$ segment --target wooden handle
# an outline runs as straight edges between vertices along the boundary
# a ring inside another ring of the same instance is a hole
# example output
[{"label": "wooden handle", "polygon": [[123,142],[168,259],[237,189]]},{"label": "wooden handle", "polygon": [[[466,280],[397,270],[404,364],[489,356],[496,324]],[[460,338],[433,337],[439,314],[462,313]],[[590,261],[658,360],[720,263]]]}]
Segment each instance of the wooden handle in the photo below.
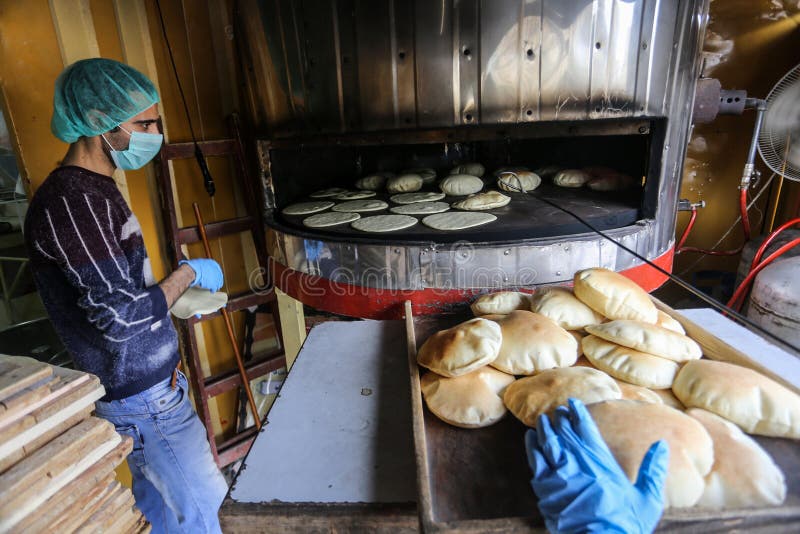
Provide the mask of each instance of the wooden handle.
[{"label": "wooden handle", "polygon": [[[258,430],[262,427],[259,413],[251,390],[249,381],[234,333],[232,325],[227,309],[224,306],[220,311],[225,322],[227,333],[233,349],[244,389]],[[204,246],[206,257],[211,258],[211,252],[201,213],[197,203],[193,203],[193,207],[198,225],[198,229]]]}]

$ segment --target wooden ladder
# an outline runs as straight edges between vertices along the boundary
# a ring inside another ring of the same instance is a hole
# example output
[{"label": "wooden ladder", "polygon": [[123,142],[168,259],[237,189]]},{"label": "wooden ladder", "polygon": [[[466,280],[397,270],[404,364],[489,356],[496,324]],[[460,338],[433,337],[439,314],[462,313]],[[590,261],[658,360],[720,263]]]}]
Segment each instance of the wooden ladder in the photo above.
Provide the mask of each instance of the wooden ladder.
[{"label": "wooden ladder", "polygon": [[[249,427],[218,444],[215,439],[208,399],[241,387],[243,381],[237,368],[210,376],[204,376],[195,333],[194,324],[219,316],[220,312],[177,322],[198,414],[205,425],[211,449],[218,466],[223,467],[243,457],[249,449],[257,433],[255,425]],[[262,214],[262,191],[256,188],[248,170],[237,117],[233,115],[229,122],[234,138],[197,142],[206,157],[228,156],[233,158],[236,177],[241,187],[248,215],[204,224],[208,240],[245,232],[251,233],[264,281],[268,288],[268,258]],[[195,158],[195,143],[164,143],[157,164],[157,180],[161,198],[163,219],[168,239],[172,265],[175,269],[183,255],[181,246],[201,241],[197,224],[178,228],[171,161]],[[226,308],[230,314],[256,307],[267,308],[272,317],[279,347],[264,354],[256,354],[245,365],[247,376],[252,380],[286,365],[275,292],[270,288],[268,291],[250,291],[230,296]],[[175,175],[174,182],[180,189],[181,179]]]}]

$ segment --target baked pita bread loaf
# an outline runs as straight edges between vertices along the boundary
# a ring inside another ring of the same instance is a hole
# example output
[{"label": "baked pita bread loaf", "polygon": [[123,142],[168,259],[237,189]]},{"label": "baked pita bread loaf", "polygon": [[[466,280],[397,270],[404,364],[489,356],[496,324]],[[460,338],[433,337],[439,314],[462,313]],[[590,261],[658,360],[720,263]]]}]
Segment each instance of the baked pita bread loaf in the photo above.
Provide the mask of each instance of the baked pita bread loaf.
[{"label": "baked pita bread loaf", "polygon": [[467,174],[454,174],[446,178],[439,183],[439,187],[441,191],[450,196],[464,196],[479,192],[483,188],[484,184],[482,180],[475,176]]},{"label": "baked pita bread loaf", "polygon": [[655,324],[662,327],[684,335],[686,334],[685,330],[681,324],[681,323],[665,312],[661,310],[657,310],[657,319]]},{"label": "baked pita bread loaf", "polygon": [[453,203],[452,207],[456,209],[471,211],[487,210],[502,207],[506,205],[510,202],[511,198],[497,191],[490,190],[485,192],[472,195],[465,199]]},{"label": "baked pita bread loaf", "polygon": [[405,174],[388,179],[386,186],[388,193],[406,193],[419,191],[422,187],[424,182],[422,177],[417,174]]},{"label": "baked pita bread loaf", "polygon": [[495,174],[497,178],[497,186],[502,190],[509,192],[527,192],[532,191],[540,185],[542,181],[540,176],[535,173],[528,170],[506,170],[497,172]]},{"label": "baked pita bread loaf", "polygon": [[711,471],[705,478],[705,489],[696,506],[711,508],[736,508],[780,505],[785,501],[787,489],[783,473],[766,451],[754,440],[748,436],[737,426],[710,412],[696,408],[690,408],[686,413],[700,422],[711,436],[714,446],[714,463]]},{"label": "baked pita bread loaf", "polygon": [[553,182],[556,186],[571,188],[580,188],[592,179],[591,175],[579,169],[566,169],[557,172],[553,178]]},{"label": "baked pita bread loaf", "polygon": [[684,412],[686,408],[674,394],[671,389],[661,389],[659,390],[650,390],[655,394],[660,397],[663,403],[664,404],[673,408]]},{"label": "baked pita bread loaf", "polygon": [[599,369],[620,380],[646,388],[659,389],[666,389],[670,388],[679,369],[679,365],[673,361],[642,352],[610,342],[593,335],[583,337],[582,346],[585,356]]},{"label": "baked pita bread loaf", "polygon": [[511,291],[501,291],[483,295],[477,298],[470,306],[473,314],[477,316],[489,314],[507,314],[515,310],[528,310],[530,307],[529,295],[524,293]]},{"label": "baked pita bread loaf", "polygon": [[587,405],[601,401],[621,398],[621,392],[615,381],[605,373],[588,367],[568,367],[546,370],[536,375],[519,379],[506,388],[503,398],[505,405],[521,422],[530,427],[536,427],[538,417],[543,414],[550,414],[559,406],[566,405],[569,398],[579,399]]},{"label": "baked pita bread loaf", "polygon": [[650,389],[615,379],[615,380],[621,391],[622,395],[621,399],[626,400],[659,404],[663,404],[661,397],[654,391]]},{"label": "baked pita bread loaf", "polygon": [[485,168],[482,164],[478,163],[465,163],[460,165],[455,166],[449,173],[451,175],[471,175],[477,177],[482,177],[485,172]]},{"label": "baked pita bread loaf", "polygon": [[577,331],[569,331],[569,332],[575,339],[578,345],[577,352],[577,354],[579,358],[583,356],[583,351],[581,341],[582,343],[582,339],[586,336],[582,333]]},{"label": "baked pita bread loaf", "polygon": [[688,407],[701,408],[716,414],[738,425],[747,433],[778,437],[800,439],[800,396],[773,380],[751,369],[725,362],[704,359],[689,362],[680,370],[672,386],[672,390],[681,402]]},{"label": "baked pita bread loaf", "polygon": [[567,330],[579,330],[588,325],[599,324],[604,320],[602,316],[578,299],[570,289],[561,287],[546,287],[537,289],[531,297],[531,311],[545,315]]},{"label": "baked pita bread loaf", "polygon": [[664,439],[669,445],[669,462],[667,478],[664,490],[664,507],[689,507],[696,504],[704,491],[704,478],[711,470],[714,459],[713,442],[707,431],[698,421],[679,411],[662,404],[647,403],[624,400],[612,400],[587,406],[601,434],[615,458],[633,484],[636,480],[641,462],[646,452],[654,442]]},{"label": "baked pita bread loaf", "polygon": [[678,333],[658,326],[640,321],[628,320],[616,320],[598,325],[589,325],[584,329],[589,333],[611,342],[643,352],[678,362],[699,359],[702,355],[702,349],[696,342],[687,336]]},{"label": "baked pita bread loaf", "polygon": [[501,398],[505,388],[514,381],[515,377],[496,370],[488,366],[484,366],[467,374],[452,378],[448,378],[429,371],[421,378],[421,391],[428,407],[433,414],[449,424],[465,428],[477,428],[492,425],[501,419],[508,412]]},{"label": "baked pita bread loaf", "polygon": [[466,374],[491,362],[496,358],[499,352],[502,340],[501,329],[499,325],[492,321],[480,318],[475,318],[448,329],[437,332],[428,338],[419,350],[417,360],[420,365],[429,369],[440,375],[447,377],[454,377]]},{"label": "baked pita bread loaf", "polygon": [[650,298],[649,294],[634,282],[617,272],[602,268],[591,268],[576,272],[574,276],[574,293],[576,297],[600,314],[612,320],[619,319],[633,319],[655,324],[658,315],[657,310]]},{"label": "baked pita bread loaf", "polygon": [[572,335],[545,316],[524,310],[516,310],[496,321],[502,332],[502,343],[496,359],[488,364],[504,372],[515,375],[529,375],[546,369],[571,366],[577,359],[577,342]]},{"label": "baked pita bread loaf", "polygon": [[377,191],[382,189],[386,183],[387,179],[387,176],[380,174],[372,174],[361,178],[355,182],[356,189]]}]

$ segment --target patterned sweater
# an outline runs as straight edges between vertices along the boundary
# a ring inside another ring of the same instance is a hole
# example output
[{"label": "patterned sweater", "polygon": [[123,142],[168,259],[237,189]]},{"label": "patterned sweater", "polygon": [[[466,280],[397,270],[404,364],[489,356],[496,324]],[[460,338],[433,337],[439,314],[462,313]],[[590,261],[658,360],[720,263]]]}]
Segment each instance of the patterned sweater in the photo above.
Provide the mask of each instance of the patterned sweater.
[{"label": "patterned sweater", "polygon": [[55,328],[78,368],[97,375],[106,389],[104,400],[116,400],[142,391],[168,377],[179,360],[177,335],[167,312],[165,296],[153,279],[139,224],[111,178],[79,167],[65,166],[54,170],[33,196],[25,221],[25,236],[30,256],[33,275],[41,297]]}]

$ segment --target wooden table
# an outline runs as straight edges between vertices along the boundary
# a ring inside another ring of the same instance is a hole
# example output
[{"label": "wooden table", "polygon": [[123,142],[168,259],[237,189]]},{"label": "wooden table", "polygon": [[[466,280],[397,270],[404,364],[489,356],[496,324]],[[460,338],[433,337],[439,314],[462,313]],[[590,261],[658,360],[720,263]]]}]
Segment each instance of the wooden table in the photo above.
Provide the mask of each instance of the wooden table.
[{"label": "wooden table", "polygon": [[[401,321],[326,322],[312,329],[269,415],[268,422],[254,444],[220,512],[223,532],[415,532],[420,528],[416,502],[416,476],[411,427],[410,388],[408,378],[405,329]],[[716,333],[725,330],[726,339],[734,335],[737,348],[749,354],[757,353],[758,360],[792,383],[800,386],[800,362],[734,325],[711,310],[699,310],[689,316]],[[796,531],[797,525],[782,527],[775,517],[755,512],[751,517],[672,522],[661,521],[659,532],[727,532],[733,530],[781,532]],[[800,484],[797,473],[785,473],[791,486]]]}]

